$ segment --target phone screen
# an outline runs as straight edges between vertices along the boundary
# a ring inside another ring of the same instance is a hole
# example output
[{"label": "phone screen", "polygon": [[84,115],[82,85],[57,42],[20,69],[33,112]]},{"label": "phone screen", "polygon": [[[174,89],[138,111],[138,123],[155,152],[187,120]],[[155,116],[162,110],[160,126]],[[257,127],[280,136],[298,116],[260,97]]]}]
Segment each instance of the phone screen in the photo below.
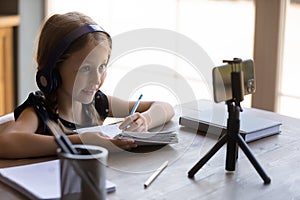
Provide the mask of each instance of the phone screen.
[{"label": "phone screen", "polygon": [[244,83],[243,85],[244,89],[244,95],[246,95],[254,93],[256,88],[255,83],[254,63],[253,60],[248,59],[250,60],[245,60],[239,63],[226,64],[226,65],[221,66],[213,68],[213,74],[212,72],[213,78],[214,102],[218,103],[224,101],[231,100],[232,98],[231,72],[235,72],[242,71]]}]

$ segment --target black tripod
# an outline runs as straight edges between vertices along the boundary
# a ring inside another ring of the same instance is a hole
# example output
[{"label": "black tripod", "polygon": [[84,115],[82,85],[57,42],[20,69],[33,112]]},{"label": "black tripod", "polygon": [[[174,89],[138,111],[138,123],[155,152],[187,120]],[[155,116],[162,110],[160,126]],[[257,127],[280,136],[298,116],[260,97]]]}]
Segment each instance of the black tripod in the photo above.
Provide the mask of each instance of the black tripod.
[{"label": "black tripod", "polygon": [[[193,178],[198,171],[225,143],[227,143],[226,164],[225,170],[230,171],[234,171],[238,154],[238,146],[240,147],[248,158],[263,180],[265,184],[270,184],[271,180],[265,172],[259,163],[256,159],[246,143],[242,137],[239,133],[240,127],[240,121],[239,116],[242,111],[240,103],[244,98],[243,85],[243,71],[232,71],[231,74],[232,99],[226,101],[229,116],[227,120],[227,133],[224,134],[206,155],[196,163],[196,164],[188,173],[188,178]],[[242,61],[240,60],[235,60],[225,62],[230,62],[237,63]]]}]

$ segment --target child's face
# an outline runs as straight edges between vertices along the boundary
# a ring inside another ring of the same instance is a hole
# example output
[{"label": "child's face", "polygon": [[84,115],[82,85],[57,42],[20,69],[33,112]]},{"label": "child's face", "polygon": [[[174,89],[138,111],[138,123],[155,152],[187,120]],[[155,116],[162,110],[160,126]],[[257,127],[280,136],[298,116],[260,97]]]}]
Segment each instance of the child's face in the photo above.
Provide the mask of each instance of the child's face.
[{"label": "child's face", "polygon": [[78,101],[82,103],[87,104],[91,102],[96,92],[103,83],[106,75],[106,65],[108,58],[108,51],[107,47],[103,44],[95,47],[94,45],[89,45],[81,50],[74,53],[64,62],[60,68],[60,72],[62,83],[58,91],[59,92],[63,92],[65,97],[66,96],[72,97],[72,101]]}]

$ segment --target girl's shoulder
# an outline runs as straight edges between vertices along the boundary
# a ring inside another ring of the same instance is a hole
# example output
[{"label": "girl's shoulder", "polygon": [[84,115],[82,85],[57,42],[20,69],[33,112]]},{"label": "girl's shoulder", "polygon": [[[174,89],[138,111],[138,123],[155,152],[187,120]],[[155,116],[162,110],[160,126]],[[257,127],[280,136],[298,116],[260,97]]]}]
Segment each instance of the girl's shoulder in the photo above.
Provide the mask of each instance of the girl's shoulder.
[{"label": "girl's shoulder", "polygon": [[37,92],[31,92],[28,96],[26,100],[14,110],[14,116],[16,120],[20,115],[27,107],[32,106],[39,117],[43,118],[41,119],[46,119],[50,117],[49,114],[47,107],[46,109],[45,99],[43,95],[40,91],[35,91]]},{"label": "girl's shoulder", "polygon": [[22,104],[15,108],[14,113],[15,120],[19,119],[18,118],[25,109],[29,107],[33,107],[34,110],[38,117],[41,121],[42,122],[41,130],[37,132],[47,133],[46,123],[45,125],[45,123],[47,119],[53,119],[58,118],[54,115],[56,114],[51,113],[47,107],[45,102],[45,98],[42,92],[38,91],[35,92],[31,92],[28,96],[27,98]]},{"label": "girl's shoulder", "polygon": [[95,95],[94,102],[95,100],[95,107],[101,119],[102,120],[103,120],[108,116],[109,112],[109,103],[108,98],[104,93],[99,90],[98,90]]},{"label": "girl's shoulder", "polygon": [[[49,134],[46,125],[46,121],[49,119],[56,121],[59,117],[58,115],[51,112],[48,108],[46,104],[44,95],[41,91],[37,91],[29,94],[27,98],[22,104],[15,108],[14,113],[15,120],[19,119],[18,118],[25,109],[29,107],[32,107],[37,115],[40,121],[40,123],[38,133],[45,134]],[[99,90],[95,93],[94,100],[94,104],[97,111],[101,119],[102,120],[103,120],[108,116],[109,110],[109,103],[108,98],[104,93]]]}]

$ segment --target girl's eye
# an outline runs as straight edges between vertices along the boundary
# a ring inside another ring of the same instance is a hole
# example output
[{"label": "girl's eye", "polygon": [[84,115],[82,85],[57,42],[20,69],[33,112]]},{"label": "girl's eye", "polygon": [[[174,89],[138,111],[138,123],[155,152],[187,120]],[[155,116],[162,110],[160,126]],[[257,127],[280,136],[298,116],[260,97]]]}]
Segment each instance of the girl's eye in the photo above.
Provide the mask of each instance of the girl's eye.
[{"label": "girl's eye", "polygon": [[82,72],[86,72],[90,71],[90,66],[84,66],[80,68],[79,71]]},{"label": "girl's eye", "polygon": [[101,72],[102,72],[106,70],[106,65],[105,64],[101,64],[98,69],[100,73]]}]

